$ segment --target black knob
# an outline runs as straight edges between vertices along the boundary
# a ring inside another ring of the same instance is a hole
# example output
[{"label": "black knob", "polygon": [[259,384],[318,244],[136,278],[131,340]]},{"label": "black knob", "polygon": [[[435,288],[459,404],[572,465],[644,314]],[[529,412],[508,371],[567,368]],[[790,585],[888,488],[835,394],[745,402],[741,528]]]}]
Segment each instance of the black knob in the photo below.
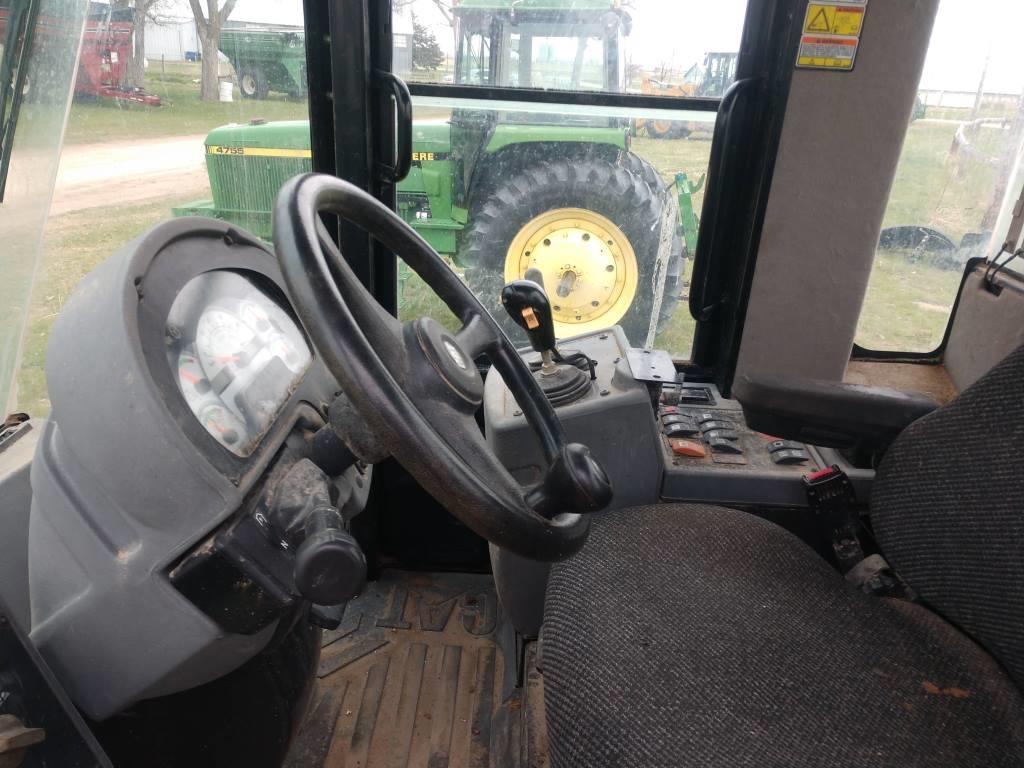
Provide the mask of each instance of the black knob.
[{"label": "black knob", "polygon": [[554,350],[556,343],[551,305],[543,287],[530,280],[517,280],[508,284],[503,288],[501,296],[502,305],[513,320],[526,331],[533,349],[542,353]]},{"label": "black knob", "polygon": [[366,578],[366,564],[365,557],[358,543],[343,527],[343,520],[337,510],[329,507],[318,507],[308,516],[305,528],[306,536],[296,551],[294,569],[295,584],[301,594],[315,604],[329,606],[341,604],[355,597],[361,590]]},{"label": "black knob", "polygon": [[551,465],[542,483],[527,494],[525,500],[536,512],[547,517],[563,512],[586,513],[597,512],[607,507],[613,499],[613,486],[605,471],[586,446],[576,443],[571,443],[564,446],[560,454]]}]

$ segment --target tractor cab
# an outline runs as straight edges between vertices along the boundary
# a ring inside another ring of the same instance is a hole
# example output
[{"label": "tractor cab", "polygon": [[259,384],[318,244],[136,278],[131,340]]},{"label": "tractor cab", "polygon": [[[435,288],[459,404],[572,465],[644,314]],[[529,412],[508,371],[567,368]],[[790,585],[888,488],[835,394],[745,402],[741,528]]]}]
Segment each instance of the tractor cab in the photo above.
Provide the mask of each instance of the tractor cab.
[{"label": "tractor cab", "polygon": [[[72,99],[92,4],[65,0],[1,0],[0,259],[5,281],[0,332],[0,765],[4,768],[154,767],[575,768],[790,766],[1018,768],[1024,764],[1024,482],[1013,461],[1024,449],[1024,88],[1015,50],[1024,10],[1005,0],[979,7],[978,0],[740,1],[576,0],[363,2],[249,5],[211,2],[172,36],[149,30],[145,81],[117,85],[159,95],[160,105]],[[171,55],[191,25],[208,37],[223,28],[239,65],[219,86],[216,68]],[[287,50],[290,68],[263,82],[242,53],[250,33],[268,58]],[[250,77],[251,94],[228,102],[233,84]]]},{"label": "tractor cab", "polygon": [[578,91],[621,92],[624,87],[621,39],[631,31],[632,19],[627,10],[603,2],[577,3],[528,2],[518,3],[469,0],[455,6],[457,47],[455,61],[455,83],[466,85],[533,88]]}]

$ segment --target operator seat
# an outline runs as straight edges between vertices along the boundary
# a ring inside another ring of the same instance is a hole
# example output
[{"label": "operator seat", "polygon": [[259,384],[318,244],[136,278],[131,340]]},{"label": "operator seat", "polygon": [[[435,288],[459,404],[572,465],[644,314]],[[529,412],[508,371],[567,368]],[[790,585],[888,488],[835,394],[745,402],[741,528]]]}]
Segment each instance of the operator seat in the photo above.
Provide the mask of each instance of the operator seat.
[{"label": "operator seat", "polygon": [[799,539],[766,520],[738,511],[706,505],[668,504],[615,511],[596,518],[588,545],[578,556],[554,568],[547,593],[541,654],[553,768],[717,766],[801,767],[1024,766],[1024,473],[1018,461],[1024,450],[1024,348],[1015,352],[952,403],[916,421],[896,439],[879,468],[869,509],[875,535],[890,564],[921,597],[917,603],[862,594]]}]

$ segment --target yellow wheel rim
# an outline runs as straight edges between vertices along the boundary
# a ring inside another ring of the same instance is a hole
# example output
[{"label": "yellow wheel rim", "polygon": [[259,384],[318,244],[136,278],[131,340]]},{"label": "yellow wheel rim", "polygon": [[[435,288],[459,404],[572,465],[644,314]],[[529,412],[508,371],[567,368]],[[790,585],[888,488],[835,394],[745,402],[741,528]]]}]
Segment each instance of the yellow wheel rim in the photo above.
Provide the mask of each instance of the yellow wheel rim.
[{"label": "yellow wheel rim", "polygon": [[507,252],[504,274],[506,282],[523,278],[529,268],[539,269],[552,304],[557,336],[562,337],[584,333],[614,325],[623,318],[636,297],[638,282],[638,267],[635,253],[625,234],[611,221],[599,213],[577,208],[563,208],[549,211],[532,219],[517,234]]},{"label": "yellow wheel rim", "polygon": [[653,135],[655,137],[663,137],[668,135],[672,130],[674,125],[672,121],[664,120],[654,120],[649,123],[649,128],[648,133]]}]

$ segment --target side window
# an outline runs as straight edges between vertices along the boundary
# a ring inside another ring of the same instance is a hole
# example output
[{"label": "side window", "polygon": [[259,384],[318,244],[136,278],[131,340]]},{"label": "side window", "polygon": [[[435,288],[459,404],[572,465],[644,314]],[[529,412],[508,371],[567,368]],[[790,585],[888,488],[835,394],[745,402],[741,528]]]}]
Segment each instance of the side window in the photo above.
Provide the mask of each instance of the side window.
[{"label": "side window", "polygon": [[[491,81],[491,44],[490,29],[478,26],[467,26],[461,31],[459,48],[456,56],[457,64],[456,82],[469,85],[489,85]],[[416,53],[414,44],[414,69],[416,66]]]},{"label": "side window", "polygon": [[[929,51],[886,211],[880,241],[856,337],[858,346],[872,351],[929,353],[942,343],[966,261],[975,256],[993,256],[1004,233],[994,231],[1024,134],[1024,72],[1017,61],[1015,33],[1024,22],[1024,7],[1013,0],[989,0],[982,11],[971,0],[941,0]],[[1015,200],[1020,190],[1009,190]],[[999,17],[998,26],[987,22]]]},{"label": "side window", "polygon": [[603,91],[609,89],[608,74],[605,64],[605,42],[603,36],[589,34],[587,30],[574,30],[569,28],[561,35],[543,34],[543,29],[537,29],[538,34],[527,31],[522,32],[518,56],[527,63],[529,78],[524,78],[523,86],[533,88],[566,90]]},{"label": "side window", "polygon": [[[466,0],[449,6],[429,0],[396,0],[393,29],[413,29],[411,69],[397,72],[409,81],[414,103],[414,169],[398,187],[398,212],[444,256],[517,342],[525,340],[497,302],[502,284],[538,269],[552,302],[558,337],[564,338],[620,324],[634,346],[658,345],[680,358],[689,357],[695,326],[686,304],[718,100],[734,79],[747,0],[692,4],[642,0],[638,2]],[[439,319],[445,315],[414,274],[402,267],[398,306],[403,318],[428,313]],[[451,85],[443,95],[419,84]],[[502,99],[501,88],[520,89]],[[538,92],[534,101],[523,90]]]},{"label": "side window", "polygon": [[[44,228],[42,257],[17,357],[20,361],[8,409],[44,415],[49,411],[44,363],[49,330],[78,281],[122,244],[162,220],[178,216],[214,216],[271,240],[271,210],[279,187],[291,176],[311,169],[304,30],[301,3],[212,2],[195,4],[202,16],[196,19],[188,3],[160,3],[140,12],[141,4],[91,2],[88,11],[49,217]],[[62,116],[68,83],[59,98]]]}]

